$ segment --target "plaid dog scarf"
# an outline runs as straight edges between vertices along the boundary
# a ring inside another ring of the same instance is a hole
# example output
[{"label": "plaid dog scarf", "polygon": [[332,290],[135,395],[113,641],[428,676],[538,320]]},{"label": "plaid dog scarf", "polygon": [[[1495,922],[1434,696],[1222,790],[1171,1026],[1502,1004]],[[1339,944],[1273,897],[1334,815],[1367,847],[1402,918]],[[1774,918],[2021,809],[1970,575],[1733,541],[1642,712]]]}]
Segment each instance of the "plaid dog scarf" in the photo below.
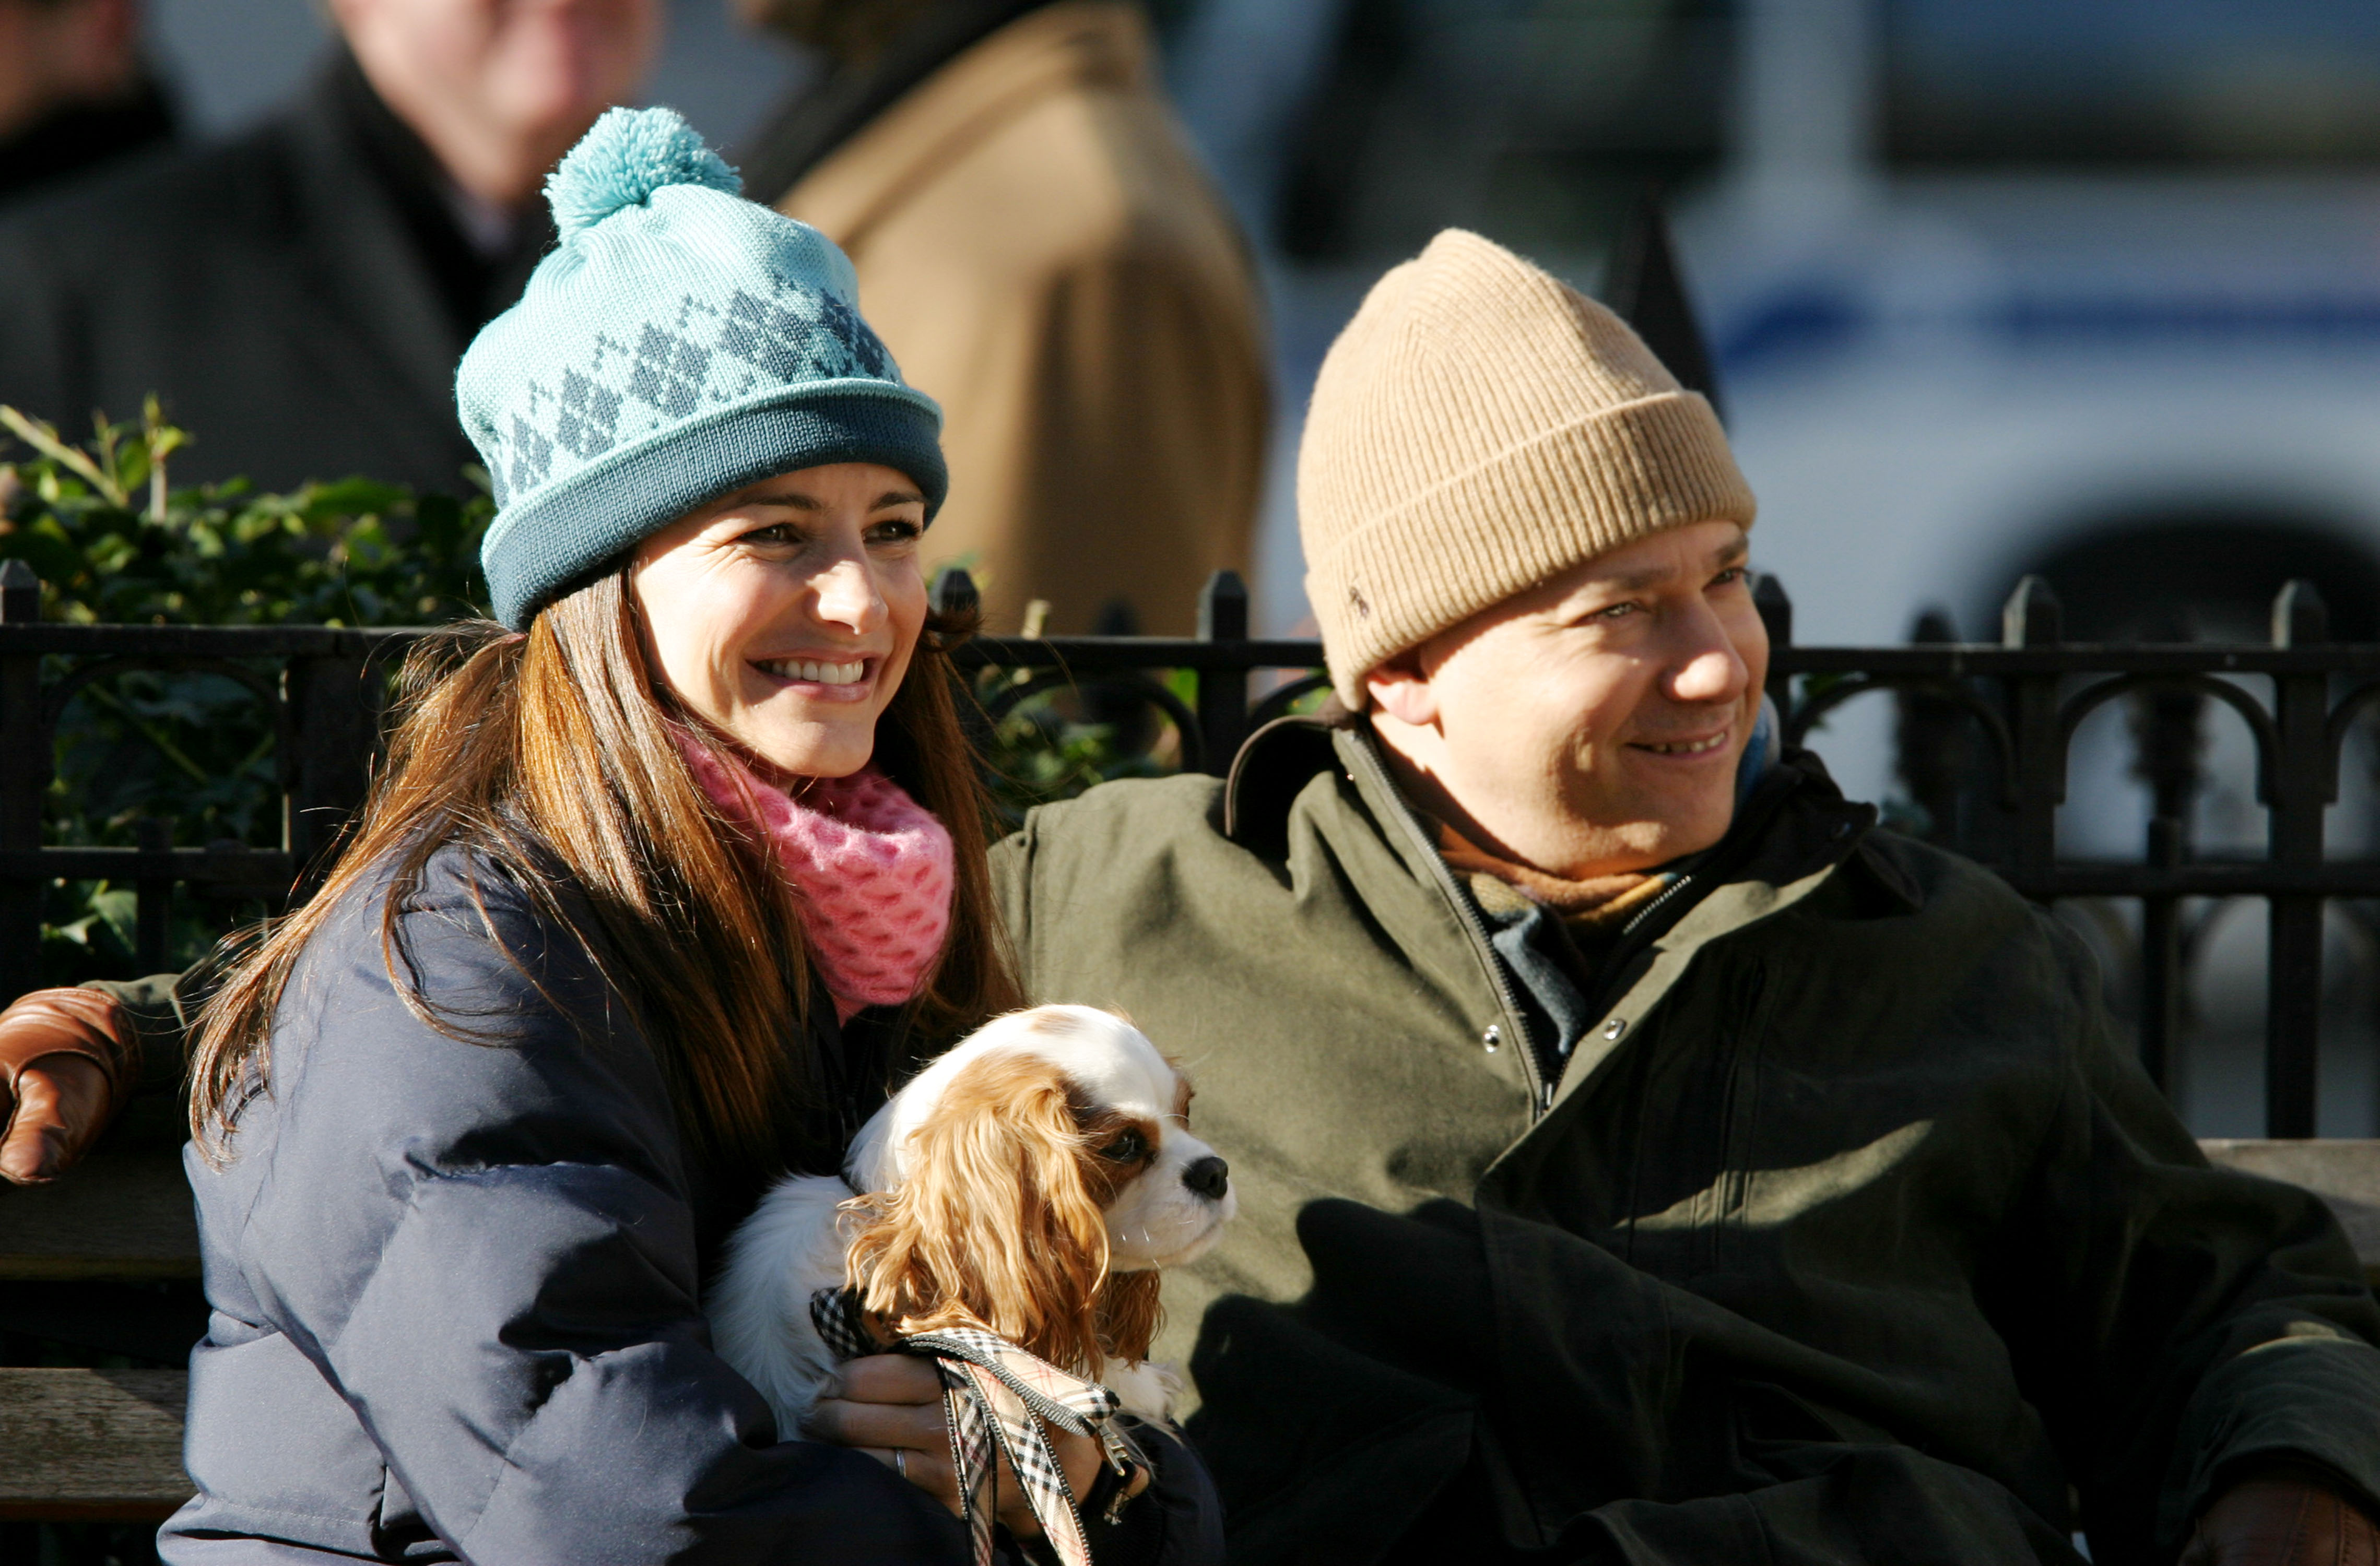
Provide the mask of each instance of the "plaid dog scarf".
[{"label": "plaid dog scarf", "polygon": [[1069,1374],[996,1334],[975,1329],[954,1328],[907,1337],[887,1349],[870,1333],[854,1291],[832,1288],[816,1292],[808,1305],[813,1323],[838,1361],[889,1351],[931,1357],[941,1376],[953,1467],[977,1566],[990,1566],[993,1560],[993,1529],[998,1456],[1005,1454],[1050,1544],[1063,1566],[1089,1566],[1090,1555],[1074,1496],[1041,1423],[1099,1439],[1107,1462],[1121,1476],[1147,1460],[1114,1419],[1119,1402],[1108,1388]]}]

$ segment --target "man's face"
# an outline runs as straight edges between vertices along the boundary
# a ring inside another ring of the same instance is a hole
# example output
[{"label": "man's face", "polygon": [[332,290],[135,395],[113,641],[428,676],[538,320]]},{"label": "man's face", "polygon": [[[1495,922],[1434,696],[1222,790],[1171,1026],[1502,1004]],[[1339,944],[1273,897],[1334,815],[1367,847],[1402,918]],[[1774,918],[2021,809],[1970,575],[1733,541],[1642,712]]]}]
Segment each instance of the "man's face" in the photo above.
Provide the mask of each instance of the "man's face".
[{"label": "man's face", "polygon": [[468,149],[487,141],[519,148],[530,165],[515,180],[524,188],[509,200],[526,199],[545,169],[610,105],[632,98],[660,36],[662,0],[331,0],[337,21],[373,85],[438,152],[467,188],[480,184]]},{"label": "man's face", "polygon": [[1375,728],[1399,759],[1398,771],[1421,804],[1478,844],[1550,873],[1581,878],[1651,868],[1717,844],[1732,820],[1734,775],[1756,718],[1767,665],[1767,640],[1749,591],[1744,530],[1733,522],[1712,521],[1673,528],[1605,554],[1443,633],[1369,676]]},{"label": "man's face", "polygon": [[64,105],[103,103],[126,91],[139,70],[139,16],[131,0],[0,0],[0,138],[10,136]]}]

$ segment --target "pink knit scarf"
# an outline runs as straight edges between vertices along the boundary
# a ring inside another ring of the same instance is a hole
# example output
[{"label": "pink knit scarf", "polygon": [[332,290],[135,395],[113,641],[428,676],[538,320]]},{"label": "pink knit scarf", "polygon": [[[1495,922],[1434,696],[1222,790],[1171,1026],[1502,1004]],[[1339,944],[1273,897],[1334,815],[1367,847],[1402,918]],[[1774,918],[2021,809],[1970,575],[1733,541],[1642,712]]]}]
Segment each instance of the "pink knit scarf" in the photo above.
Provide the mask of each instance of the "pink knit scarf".
[{"label": "pink knit scarf", "polygon": [[846,778],[807,780],[800,800],[759,779],[748,769],[681,733],[679,746],[698,785],[729,820],[741,823],[772,845],[793,887],[808,953],[844,1022],[867,1005],[897,1005],[918,993],[940,955],[950,923],[954,881],[953,842],[942,824],[872,765]]}]

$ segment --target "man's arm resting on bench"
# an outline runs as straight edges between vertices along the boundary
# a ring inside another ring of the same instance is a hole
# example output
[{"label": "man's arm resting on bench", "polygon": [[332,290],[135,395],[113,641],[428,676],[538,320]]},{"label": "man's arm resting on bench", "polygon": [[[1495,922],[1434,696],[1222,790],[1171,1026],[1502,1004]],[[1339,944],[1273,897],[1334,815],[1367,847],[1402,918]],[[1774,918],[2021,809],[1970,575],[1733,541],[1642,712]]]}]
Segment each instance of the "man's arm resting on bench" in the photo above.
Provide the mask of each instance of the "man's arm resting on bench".
[{"label": "man's arm resting on bench", "polygon": [[30,992],[0,1013],[0,1178],[15,1184],[36,1184],[55,1178],[79,1159],[138,1091],[177,1086],[183,1074],[184,1042],[212,965],[203,963],[188,973]]}]

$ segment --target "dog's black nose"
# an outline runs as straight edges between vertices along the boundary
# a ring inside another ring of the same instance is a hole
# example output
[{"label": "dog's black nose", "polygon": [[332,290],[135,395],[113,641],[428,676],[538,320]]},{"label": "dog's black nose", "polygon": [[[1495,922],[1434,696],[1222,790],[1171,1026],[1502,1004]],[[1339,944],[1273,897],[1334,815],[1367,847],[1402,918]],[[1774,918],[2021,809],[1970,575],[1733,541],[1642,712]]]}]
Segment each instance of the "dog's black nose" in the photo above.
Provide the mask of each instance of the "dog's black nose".
[{"label": "dog's black nose", "polygon": [[1227,1161],[1219,1156],[1209,1155],[1195,1161],[1184,1170],[1182,1178],[1185,1186],[1196,1195],[1210,1200],[1220,1200],[1229,1189],[1229,1169]]}]

